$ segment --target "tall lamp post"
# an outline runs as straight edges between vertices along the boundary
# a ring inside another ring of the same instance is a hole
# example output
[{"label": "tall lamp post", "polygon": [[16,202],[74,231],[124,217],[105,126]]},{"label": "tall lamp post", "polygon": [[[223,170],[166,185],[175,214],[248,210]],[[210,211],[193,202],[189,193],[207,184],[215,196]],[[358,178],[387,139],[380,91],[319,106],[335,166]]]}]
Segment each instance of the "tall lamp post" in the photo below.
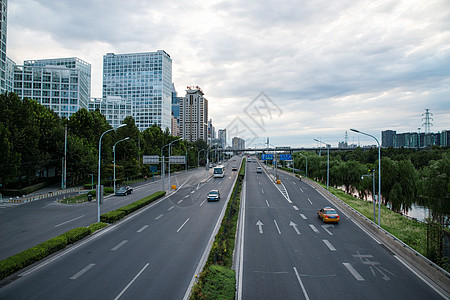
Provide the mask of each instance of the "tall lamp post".
[{"label": "tall lamp post", "polygon": [[364,177],[372,177],[373,185],[372,196],[373,194],[373,210],[374,222],[376,222],[376,203],[375,186],[375,178],[374,174],[365,174],[361,176],[361,180],[363,180]]},{"label": "tall lamp post", "polygon": [[[101,182],[100,177],[101,179],[101,145],[102,137],[107,133],[111,131],[116,130],[113,128],[111,128],[103,133],[100,137],[99,142],[99,150],[98,169],[98,179],[97,194],[97,198],[98,218],[98,222],[100,222],[100,200],[103,195],[100,194],[101,190],[100,188]],[[121,127],[128,125],[126,124],[121,124],[121,125],[116,128],[116,129]]]},{"label": "tall lamp post", "polygon": [[205,149],[200,149],[202,150],[198,151],[198,160],[197,158],[198,165],[198,169],[200,167],[199,162],[200,153],[203,151],[207,150]]},{"label": "tall lamp post", "polygon": [[170,191],[170,165],[171,167],[170,161],[171,151],[171,147],[172,143],[174,143],[182,139],[183,138],[179,138],[179,139],[173,141],[169,143],[169,154],[168,171],[168,187]]},{"label": "tall lamp post", "polygon": [[304,155],[300,153],[297,153],[300,155],[304,157],[305,157],[306,161],[306,169],[305,176],[308,177],[307,175],[308,165],[308,160],[307,156]]},{"label": "tall lamp post", "polygon": [[114,161],[113,159],[114,169],[113,167],[114,171],[113,173],[114,179],[113,177],[114,183],[114,195],[116,192],[116,168],[115,151],[116,145],[120,142],[130,139],[131,138],[127,137],[125,138],[120,140],[115,143],[113,147],[113,153]]},{"label": "tall lamp post", "polygon": [[327,190],[329,190],[329,150],[330,144],[328,144],[324,142],[317,139],[314,139],[314,141],[316,141],[322,144],[325,144],[327,148]]},{"label": "tall lamp post", "polygon": [[374,138],[378,145],[378,159],[379,163],[378,170],[378,198],[377,196],[378,204],[378,226],[380,226],[381,203],[381,149],[380,144],[377,138],[372,135],[368,134],[369,133],[362,132],[356,129],[351,129],[349,130]]}]

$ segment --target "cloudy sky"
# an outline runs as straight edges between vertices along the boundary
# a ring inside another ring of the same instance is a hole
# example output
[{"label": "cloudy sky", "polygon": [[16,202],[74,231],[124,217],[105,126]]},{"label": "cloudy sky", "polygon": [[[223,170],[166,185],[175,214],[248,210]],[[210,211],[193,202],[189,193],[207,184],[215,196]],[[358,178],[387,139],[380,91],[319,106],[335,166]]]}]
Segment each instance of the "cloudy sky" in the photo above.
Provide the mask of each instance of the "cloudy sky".
[{"label": "cloudy sky", "polygon": [[353,127],[381,138],[381,130],[391,129],[399,132],[424,131],[422,115],[428,108],[433,114],[431,132],[450,130],[450,0],[272,0],[191,1],[115,0],[9,0],[7,55],[20,65],[24,60],[66,57],[78,57],[92,64],[92,97],[101,97],[103,55],[109,52],[120,53],[147,52],[162,49],[169,53],[173,60],[173,80],[179,95],[183,95],[187,85],[199,85],[209,101],[209,114],[216,128],[227,128],[229,134],[243,137],[254,146],[261,145],[268,136],[274,146],[316,146],[315,138],[335,146],[342,141],[347,130],[349,143],[374,144],[374,140],[349,131]]}]

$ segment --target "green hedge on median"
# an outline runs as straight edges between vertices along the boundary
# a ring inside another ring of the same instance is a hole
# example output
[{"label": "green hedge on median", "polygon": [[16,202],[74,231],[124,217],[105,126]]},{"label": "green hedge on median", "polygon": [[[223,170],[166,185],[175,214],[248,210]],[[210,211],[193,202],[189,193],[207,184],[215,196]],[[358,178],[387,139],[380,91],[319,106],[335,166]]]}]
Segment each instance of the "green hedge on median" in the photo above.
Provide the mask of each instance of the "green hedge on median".
[{"label": "green hedge on median", "polygon": [[0,279],[3,279],[11,274],[40,260],[51,254],[64,248],[68,245],[80,240],[91,233],[90,229],[84,227],[80,227],[71,230],[65,233],[50,239],[29,249],[27,249],[19,253],[0,261]]},{"label": "green hedge on median", "polygon": [[127,215],[147,205],[164,196],[167,193],[164,191],[160,191],[152,194],[144,198],[122,207],[110,212],[101,215],[100,218],[102,222],[113,223],[121,219]]}]

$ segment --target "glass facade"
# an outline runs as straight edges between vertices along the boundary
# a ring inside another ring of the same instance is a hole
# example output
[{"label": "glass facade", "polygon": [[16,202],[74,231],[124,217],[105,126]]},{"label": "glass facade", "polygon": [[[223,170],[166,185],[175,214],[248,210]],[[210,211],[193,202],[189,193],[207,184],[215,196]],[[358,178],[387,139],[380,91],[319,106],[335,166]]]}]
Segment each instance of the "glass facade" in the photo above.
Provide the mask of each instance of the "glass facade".
[{"label": "glass facade", "polygon": [[54,110],[59,116],[68,118],[81,108],[88,108],[91,86],[91,65],[77,58],[64,58],[60,59],[33,60],[25,61],[23,66],[15,66],[14,73],[14,92],[21,98],[31,98],[48,108]]},{"label": "glass facade", "polygon": [[0,93],[3,93],[7,91],[6,78],[6,65],[7,59],[6,54],[7,32],[7,0],[1,0],[0,3]]},{"label": "glass facade", "polygon": [[165,130],[165,128],[171,129],[172,73],[172,60],[166,52],[162,50],[155,52],[120,54],[109,53],[103,56],[103,98],[110,96],[114,96],[131,100],[133,115],[136,125],[141,131],[155,124]]},{"label": "glass facade", "polygon": [[89,111],[94,111],[98,109],[106,118],[108,122],[113,128],[117,128],[123,121],[127,116],[132,116],[132,105],[130,100],[125,100],[120,97],[116,97],[110,96],[105,99],[101,98],[91,98],[89,105]]}]

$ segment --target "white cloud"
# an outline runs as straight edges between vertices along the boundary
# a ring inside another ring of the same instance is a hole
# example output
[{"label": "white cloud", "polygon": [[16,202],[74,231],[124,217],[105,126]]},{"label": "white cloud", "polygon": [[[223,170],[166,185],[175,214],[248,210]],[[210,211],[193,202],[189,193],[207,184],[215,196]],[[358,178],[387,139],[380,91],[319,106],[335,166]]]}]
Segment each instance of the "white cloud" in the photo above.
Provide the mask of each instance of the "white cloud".
[{"label": "white cloud", "polygon": [[319,136],[333,144],[343,140],[345,130],[353,126],[379,136],[382,130],[414,131],[421,126],[421,115],[427,107],[434,113],[434,131],[450,129],[449,81],[450,69],[450,2],[445,0],[423,1],[404,0],[330,1],[321,0],[285,1],[216,1],[206,4],[200,1],[119,1],[18,0],[9,3],[8,22],[8,55],[19,64],[26,59],[76,56],[92,64],[92,96],[101,97],[102,57],[109,52],[121,53],[166,50],[173,59],[173,79],[179,94],[183,94],[186,85],[201,85],[210,103],[210,114],[217,129],[225,127],[237,117],[245,119],[246,115],[242,110],[263,90],[283,111],[282,116],[271,119],[270,125],[256,133],[262,138],[269,136],[274,142],[286,145],[309,146],[316,144],[311,140]]}]

